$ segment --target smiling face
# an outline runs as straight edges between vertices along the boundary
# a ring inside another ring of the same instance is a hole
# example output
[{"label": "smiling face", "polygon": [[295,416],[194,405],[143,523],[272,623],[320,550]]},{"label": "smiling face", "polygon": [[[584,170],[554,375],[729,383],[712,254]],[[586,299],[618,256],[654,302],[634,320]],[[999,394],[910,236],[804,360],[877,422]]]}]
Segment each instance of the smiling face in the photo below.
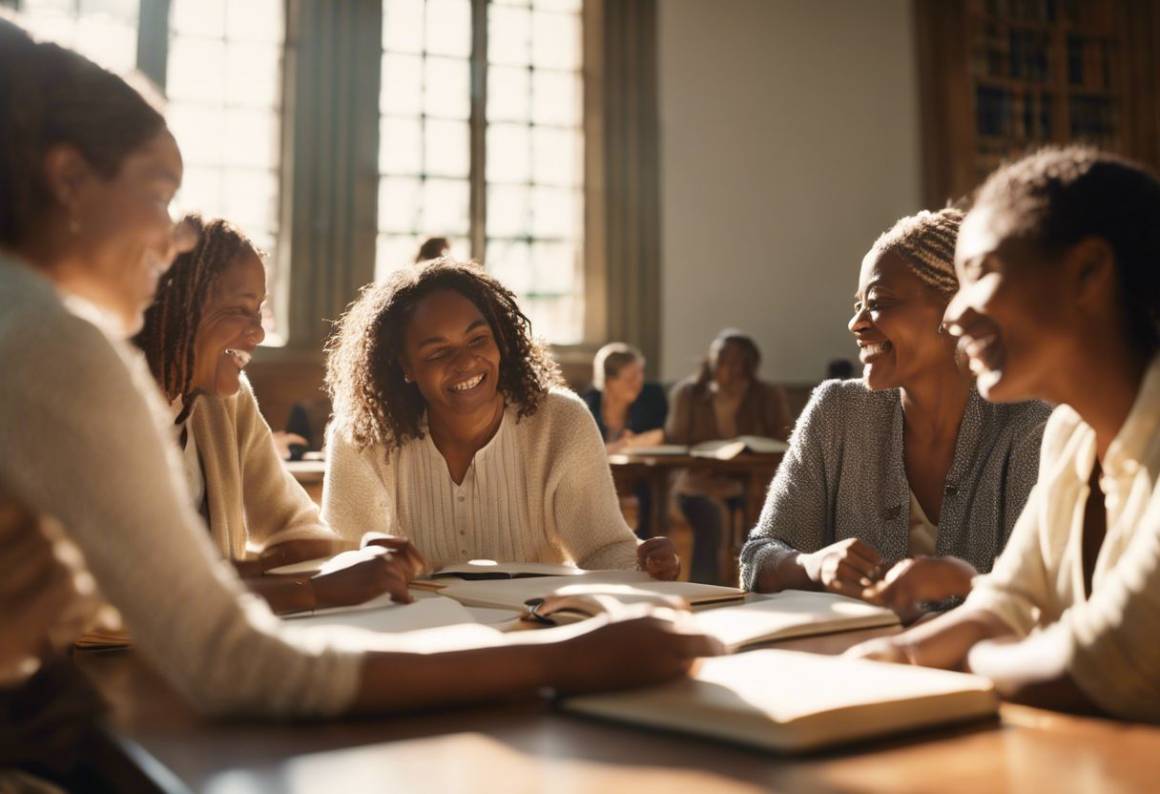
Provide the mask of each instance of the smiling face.
[{"label": "smiling face", "polygon": [[432,414],[468,414],[493,407],[501,397],[498,391],[501,356],[493,331],[477,306],[468,298],[454,290],[442,289],[428,295],[418,302],[407,325],[404,340],[403,370],[407,378],[415,383]]},{"label": "smiling face", "polygon": [[956,252],[956,268],[961,288],[946,310],[946,321],[968,361],[982,396],[991,401],[1009,402],[1052,395],[1052,382],[1065,370],[1075,351],[1070,339],[1079,323],[1073,314],[1074,299],[1067,294],[1067,267],[1052,267],[1031,243],[1018,238],[1009,220],[985,204],[969,212],[962,226]]},{"label": "smiling face", "polygon": [[236,394],[240,386],[240,373],[249,362],[253,352],[264,338],[261,309],[265,296],[265,271],[261,260],[253,251],[244,251],[224,270],[211,289],[204,306],[195,341],[193,389],[222,397]]},{"label": "smiling face", "polygon": [[857,342],[864,380],[868,388],[875,390],[902,387],[932,370],[954,366],[953,340],[938,332],[946,299],[935,290],[922,283],[899,252],[887,251],[881,254],[873,252],[863,259],[855,301],[855,312],[848,325]]},{"label": "smiling face", "polygon": [[68,184],[65,204],[71,219],[71,246],[83,253],[83,271],[71,274],[80,293],[118,315],[127,334],[139,331],[144,311],[152,299],[158,280],[179,253],[190,249],[196,241],[183,227],[175,227],[168,208],[181,182],[183,170],[181,156],[172,135],[166,129],[124,159],[115,176],[107,180],[66,152],[48,155],[50,162],[57,158],[61,181]]}]

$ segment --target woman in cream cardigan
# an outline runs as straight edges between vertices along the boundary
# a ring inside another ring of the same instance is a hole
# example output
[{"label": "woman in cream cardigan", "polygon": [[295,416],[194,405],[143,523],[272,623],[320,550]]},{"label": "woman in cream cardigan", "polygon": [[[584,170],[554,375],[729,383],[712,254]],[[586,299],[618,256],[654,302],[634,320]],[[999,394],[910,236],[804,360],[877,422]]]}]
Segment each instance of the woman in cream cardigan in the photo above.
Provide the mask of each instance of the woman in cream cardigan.
[{"label": "woman in cream cardigan", "polygon": [[858,655],[937,667],[968,669],[994,679],[1005,696],[1050,707],[1097,712],[1160,723],[1160,428],[1160,180],[1138,165],[1089,148],[1047,149],[997,171],[985,183],[963,225],[955,256],[960,288],[945,315],[986,399],[1003,403],[1035,397],[1058,404],[1045,429],[1038,482],[1003,554],[958,610],[908,632],[854,649]]},{"label": "woman in cream cardigan", "polygon": [[323,516],[337,531],[352,539],[369,530],[407,537],[434,566],[480,558],[502,561],[571,562],[589,569],[641,567],[657,578],[674,579],[680,567],[671,540],[656,537],[639,544],[620,513],[602,438],[584,403],[564,387],[546,349],[531,338],[530,323],[507,288],[475,265],[442,259],[396,272],[383,283],[369,286],[345,315],[330,348],[327,379],[336,415],[329,433]]},{"label": "woman in cream cardigan", "polygon": [[263,337],[261,308],[265,298],[265,271],[259,252],[240,230],[223,220],[206,221],[192,214],[183,221],[198,233],[198,244],[178,257],[160,282],[153,302],[146,312],[144,327],[135,339],[170,404],[185,471],[195,505],[208,524],[213,541],[225,558],[231,560],[250,588],[262,595],[278,613],[359,603],[388,591],[395,600],[408,601],[407,578],[398,567],[405,564],[413,575],[420,572],[424,563],[406,540],[393,541],[387,555],[368,552],[364,558],[330,573],[300,578],[262,576],[262,572],[278,565],[331,555],[358,546],[357,539],[346,543],[322,522],[316,505],[282,464],[243,370]]}]

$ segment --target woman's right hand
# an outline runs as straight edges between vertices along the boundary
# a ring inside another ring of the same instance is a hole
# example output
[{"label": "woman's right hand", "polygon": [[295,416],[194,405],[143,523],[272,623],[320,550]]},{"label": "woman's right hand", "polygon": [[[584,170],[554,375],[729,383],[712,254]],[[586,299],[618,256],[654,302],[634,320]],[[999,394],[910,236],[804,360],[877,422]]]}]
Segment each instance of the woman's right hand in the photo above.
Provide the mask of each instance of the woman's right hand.
[{"label": "woman's right hand", "polygon": [[816,552],[804,556],[801,561],[811,581],[825,590],[860,599],[863,591],[879,578],[879,572],[882,561],[880,554],[871,546],[856,538],[848,538],[825,547]]},{"label": "woman's right hand", "polygon": [[697,658],[724,654],[725,650],[719,640],[694,631],[687,615],[665,608],[640,608],[613,619],[576,637],[548,646],[552,651],[547,679],[552,687],[563,695],[631,688],[664,682],[687,674]]},{"label": "woman's right hand", "polygon": [[357,605],[386,593],[395,601],[410,604],[413,600],[407,587],[424,565],[421,558],[406,540],[396,539],[406,544],[406,548],[386,548],[374,546],[338,555],[325,565],[321,572],[308,580],[314,596],[315,608]]}]

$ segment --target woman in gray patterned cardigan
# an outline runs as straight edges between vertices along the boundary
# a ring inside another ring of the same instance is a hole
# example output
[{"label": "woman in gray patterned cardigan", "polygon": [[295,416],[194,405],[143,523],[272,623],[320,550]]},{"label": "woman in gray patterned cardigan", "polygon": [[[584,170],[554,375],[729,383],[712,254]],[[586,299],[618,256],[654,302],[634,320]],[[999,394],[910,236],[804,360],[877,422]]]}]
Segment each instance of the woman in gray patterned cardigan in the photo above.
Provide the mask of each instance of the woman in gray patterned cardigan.
[{"label": "woman in gray patterned cardigan", "polygon": [[952,258],[962,212],[950,208],[904,218],[879,238],[863,260],[850,328],[857,341],[864,370],[862,381],[827,381],[816,389],[795,428],[789,450],[772,483],[759,521],[741,553],[742,586],[762,593],[790,588],[827,590],[884,604],[913,620],[925,605],[965,596],[975,573],[988,571],[1003,546],[1037,476],[1039,445],[1049,409],[1038,401],[998,406],[983,401],[956,360],[954,340],[943,332],[940,318],[957,285]]}]

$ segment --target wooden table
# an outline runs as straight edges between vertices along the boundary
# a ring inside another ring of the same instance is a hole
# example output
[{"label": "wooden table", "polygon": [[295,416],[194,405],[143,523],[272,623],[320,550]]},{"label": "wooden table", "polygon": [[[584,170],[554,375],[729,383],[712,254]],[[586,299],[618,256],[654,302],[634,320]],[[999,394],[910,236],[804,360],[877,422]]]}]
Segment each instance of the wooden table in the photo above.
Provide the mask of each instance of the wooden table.
[{"label": "wooden table", "polygon": [[[701,739],[610,724],[561,713],[542,702],[498,703],[480,707],[370,719],[298,724],[216,723],[201,719],[130,651],[80,654],[77,663],[112,704],[108,732],[162,790],[218,792],[358,792],[362,791],[481,792],[662,792],[666,794],[781,790],[843,792],[1082,792],[1155,790],[1160,773],[1160,728],[1064,715],[1004,704],[1000,721],[930,731],[800,758],[788,758]],[[774,646],[832,654],[886,629],[782,642]]]},{"label": "wooden table", "polygon": [[316,504],[320,504],[325,472],[325,461],[319,460],[301,460],[299,461],[283,461],[286,468],[304,488]]}]

